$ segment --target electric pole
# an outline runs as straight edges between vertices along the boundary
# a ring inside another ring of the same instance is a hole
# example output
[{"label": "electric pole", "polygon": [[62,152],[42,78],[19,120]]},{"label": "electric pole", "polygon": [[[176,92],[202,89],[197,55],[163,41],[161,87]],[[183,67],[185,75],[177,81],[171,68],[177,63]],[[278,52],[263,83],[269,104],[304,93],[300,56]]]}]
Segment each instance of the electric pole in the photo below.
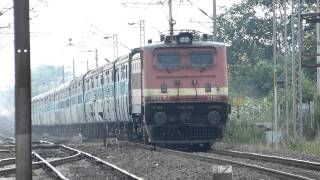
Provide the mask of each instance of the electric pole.
[{"label": "electric pole", "polygon": [[95,49],[95,56],[96,64],[96,68],[98,68],[98,49]]},{"label": "electric pole", "polygon": [[[316,26],[317,29],[316,30],[317,34],[316,32],[317,39],[316,44],[317,42],[317,54],[320,54],[320,43],[319,45],[320,41],[320,26],[319,21]],[[317,67],[317,91],[320,95],[320,67]],[[318,12],[320,11],[319,4],[319,0],[317,0],[316,11]],[[319,55],[315,56],[317,57],[317,64],[320,64],[320,57]]]},{"label": "electric pole", "polygon": [[145,20],[141,20],[139,21],[140,31],[140,47],[143,47],[145,44]]},{"label": "electric pole", "polygon": [[[301,70],[302,48],[301,33],[302,24],[300,14],[301,8],[301,4],[300,0],[296,1],[297,0],[291,0],[292,4],[291,24],[292,32],[292,54],[291,58],[292,62],[292,87],[293,95],[292,93],[293,103],[292,102],[293,106],[292,114],[293,112],[294,133],[294,137],[299,140],[303,140],[302,111],[301,113],[302,101],[302,87]],[[297,28],[298,25],[298,30]]]},{"label": "electric pole", "polygon": [[213,0],[213,19],[212,17],[213,21],[213,41],[217,41],[217,24],[216,19],[217,21],[216,5],[216,0]]},{"label": "electric pole", "polygon": [[88,59],[86,60],[87,72],[89,71],[89,66]]},{"label": "electric pole", "polygon": [[73,78],[75,78],[75,60],[73,58]]},{"label": "electric pole", "polygon": [[15,45],[14,49],[15,57],[15,115],[16,157],[16,180],[32,180],[32,174],[31,137],[32,128],[31,119],[31,81],[30,58],[30,34],[29,11],[29,0],[14,0],[14,41]]},{"label": "electric pole", "polygon": [[62,83],[66,82],[65,81],[65,77],[64,64],[62,67]]},{"label": "electric pole", "polygon": [[288,45],[287,40],[288,36],[287,31],[287,25],[288,21],[287,16],[287,0],[285,0],[284,9],[284,19],[285,17],[284,24],[284,36],[285,58],[285,112],[286,130],[286,140],[288,144],[289,136],[289,127],[288,106]]},{"label": "electric pole", "polygon": [[119,35],[115,34],[113,36],[113,41],[114,55],[114,61],[118,56],[118,36]]},{"label": "electric pole", "polygon": [[[278,130],[277,126],[278,122],[277,112],[277,104],[278,106],[277,99],[277,85],[276,81],[277,73],[276,68],[277,70],[277,61],[276,36],[277,31],[276,30],[277,27],[276,22],[276,0],[274,0],[272,1],[273,5],[273,115],[274,129],[272,129],[272,135],[274,132],[278,133],[277,130]],[[277,150],[277,142],[276,140],[275,145],[275,146]],[[276,136],[277,138],[275,139],[278,140],[278,135]],[[274,138],[274,134],[273,136],[272,138]]]}]

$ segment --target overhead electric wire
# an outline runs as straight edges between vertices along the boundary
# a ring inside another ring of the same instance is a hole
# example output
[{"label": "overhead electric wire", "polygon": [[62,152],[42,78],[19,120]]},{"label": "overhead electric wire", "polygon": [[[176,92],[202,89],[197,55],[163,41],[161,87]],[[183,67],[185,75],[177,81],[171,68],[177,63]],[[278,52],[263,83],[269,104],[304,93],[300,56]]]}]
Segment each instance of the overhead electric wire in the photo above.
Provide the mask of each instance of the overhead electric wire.
[{"label": "overhead electric wire", "polygon": [[162,4],[162,8],[166,17],[167,21],[169,21],[168,13],[165,11],[164,4]]},{"label": "overhead electric wire", "polygon": [[150,0],[148,4],[147,8],[149,8],[155,0]]},{"label": "overhead electric wire", "polygon": [[206,29],[211,33],[212,33],[212,29],[210,29],[206,26],[202,23],[204,22],[194,21],[192,21],[192,19],[188,22],[194,23],[194,22],[199,24]]},{"label": "overhead electric wire", "polygon": [[190,0],[186,0],[192,4],[190,5],[192,5],[196,6],[199,11],[212,20],[213,20],[213,17],[209,16],[208,13],[207,13],[202,9],[196,5]]},{"label": "overhead electric wire", "polygon": [[109,35],[107,34],[106,33],[102,31],[94,25],[92,24],[88,24],[99,32],[107,36]]},{"label": "overhead electric wire", "polygon": [[182,1],[183,0],[179,0],[179,4],[177,8],[177,11],[175,11],[176,13],[176,21],[178,21],[178,16],[179,14]]},{"label": "overhead electric wire", "polygon": [[[93,31],[89,30],[89,32],[90,32],[94,35],[98,36],[102,38],[108,37],[112,37],[111,36],[104,32],[94,25],[92,24],[88,24],[92,27],[98,32],[104,35],[105,36],[100,35],[97,33]],[[118,44],[119,44],[124,47],[128,49],[128,50],[132,50],[132,48],[130,48],[126,45],[119,41],[119,38],[118,40]]]},{"label": "overhead electric wire", "polygon": [[0,16],[1,16],[10,10],[14,8],[13,7],[9,7],[11,8],[8,8],[5,10],[0,11]]},{"label": "overhead electric wire", "polygon": [[[9,5],[14,6],[10,4],[13,4],[10,2],[8,2],[7,5],[4,6],[0,11],[0,16],[3,14],[1,12],[5,10],[5,9],[9,9],[6,7],[11,6]],[[10,7],[12,8],[14,7]]]}]

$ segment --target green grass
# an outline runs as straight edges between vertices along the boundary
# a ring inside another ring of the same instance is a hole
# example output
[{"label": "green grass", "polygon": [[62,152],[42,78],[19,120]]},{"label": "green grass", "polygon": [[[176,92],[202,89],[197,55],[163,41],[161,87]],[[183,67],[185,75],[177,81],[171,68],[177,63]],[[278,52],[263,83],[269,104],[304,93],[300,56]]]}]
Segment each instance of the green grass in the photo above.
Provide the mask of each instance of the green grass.
[{"label": "green grass", "polygon": [[293,140],[289,141],[287,148],[290,150],[294,151],[301,152],[309,154],[320,155],[320,139],[318,136],[317,140],[313,141],[309,141],[301,143],[297,143],[297,142]]},{"label": "green grass", "polygon": [[227,125],[226,131],[225,132],[225,136],[224,140],[229,143],[238,144],[260,144],[265,141],[265,133],[261,130],[256,128],[251,125],[246,121],[242,121],[230,120]]}]

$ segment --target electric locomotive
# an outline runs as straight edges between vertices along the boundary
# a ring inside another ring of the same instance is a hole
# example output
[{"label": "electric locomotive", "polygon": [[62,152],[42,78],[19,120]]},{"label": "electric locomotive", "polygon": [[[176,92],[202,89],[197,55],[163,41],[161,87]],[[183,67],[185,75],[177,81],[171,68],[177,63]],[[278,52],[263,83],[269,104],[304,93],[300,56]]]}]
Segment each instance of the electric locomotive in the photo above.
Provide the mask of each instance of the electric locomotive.
[{"label": "electric locomotive", "polygon": [[194,31],[183,31],[176,35],[161,36],[161,42],[149,44],[143,47],[132,50],[128,55],[123,56],[108,64],[91,71],[46,93],[33,98],[33,109],[32,114],[34,132],[66,132],[70,134],[81,134],[94,137],[117,136],[143,139],[153,144],[199,144],[207,146],[222,138],[230,109],[228,102],[228,87],[226,46],[222,43],[207,41],[208,36],[199,34]]},{"label": "electric locomotive", "polygon": [[144,121],[149,141],[154,143],[175,144],[202,144],[207,145],[213,143],[217,140],[222,138],[230,109],[228,102],[228,90],[227,69],[226,46],[220,43],[206,41],[206,35],[195,37],[197,34],[189,32],[182,32],[172,38],[169,36],[161,38],[163,43],[147,46],[142,49],[143,57],[142,61],[143,67],[143,95]]}]

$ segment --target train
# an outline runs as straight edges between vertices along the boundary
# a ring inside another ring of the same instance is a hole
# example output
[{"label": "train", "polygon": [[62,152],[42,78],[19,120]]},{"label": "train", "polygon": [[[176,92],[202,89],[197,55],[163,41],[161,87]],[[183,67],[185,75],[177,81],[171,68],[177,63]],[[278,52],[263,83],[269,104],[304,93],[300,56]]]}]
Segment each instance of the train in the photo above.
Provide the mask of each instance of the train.
[{"label": "train", "polygon": [[83,137],[93,138],[114,137],[144,140],[149,143],[163,145],[196,145],[208,147],[215,142],[222,139],[230,111],[228,98],[227,46],[223,43],[208,41],[208,35],[187,30],[171,35],[162,35],[158,43],[149,43],[145,46],[133,49],[127,54],[116,59],[112,62],[92,70],[45,93],[32,97],[32,128],[35,133],[48,133],[54,135],[76,135],[80,133]]}]

